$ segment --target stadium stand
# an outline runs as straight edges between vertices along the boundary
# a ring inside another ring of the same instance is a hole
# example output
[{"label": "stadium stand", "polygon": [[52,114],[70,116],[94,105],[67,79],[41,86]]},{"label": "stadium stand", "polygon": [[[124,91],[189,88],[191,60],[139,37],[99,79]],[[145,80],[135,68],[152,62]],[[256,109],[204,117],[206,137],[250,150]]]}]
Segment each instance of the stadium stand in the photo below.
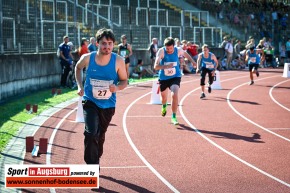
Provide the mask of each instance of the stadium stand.
[{"label": "stadium stand", "polygon": [[[286,24],[288,23],[289,6],[282,1],[247,1],[238,0],[226,1],[218,0],[214,1],[210,0],[199,1],[191,0],[181,0],[177,1],[169,0],[130,0],[128,6],[128,0],[113,0],[109,1],[101,0],[97,1],[83,0],[3,0],[0,9],[3,13],[1,17],[3,21],[0,32],[0,37],[1,53],[51,52],[56,50],[64,34],[69,35],[76,46],[80,45],[80,39],[83,37],[90,37],[94,35],[97,30],[102,27],[112,28],[118,38],[123,34],[127,34],[128,40],[135,49],[146,49],[148,46],[152,37],[156,37],[161,40],[168,36],[177,37],[198,43],[199,44],[206,43],[214,47],[218,47],[222,40],[222,37],[226,35],[238,38],[245,41],[251,35],[259,39],[262,36],[274,36],[278,29],[279,35],[275,36],[274,40],[282,39],[290,32],[287,27],[282,27],[278,21],[276,25],[277,29],[271,25],[271,15],[274,10],[278,10],[278,20],[287,15]],[[262,23],[260,19],[264,14],[265,19]]]}]

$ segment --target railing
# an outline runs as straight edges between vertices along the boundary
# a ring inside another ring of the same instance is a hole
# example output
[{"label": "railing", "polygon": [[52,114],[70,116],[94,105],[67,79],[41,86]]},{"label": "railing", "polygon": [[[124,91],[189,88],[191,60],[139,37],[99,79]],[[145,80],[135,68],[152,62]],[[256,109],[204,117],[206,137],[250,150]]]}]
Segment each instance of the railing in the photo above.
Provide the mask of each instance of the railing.
[{"label": "railing", "polygon": [[181,20],[182,24],[184,21],[184,16],[185,18],[186,13],[189,13],[190,27],[194,27],[192,20],[193,16],[196,16],[197,14],[198,22],[198,26],[201,27],[202,14],[205,13],[206,17],[206,27],[210,26],[209,25],[209,15],[208,11],[198,11],[186,10],[182,10],[181,13],[182,14],[181,18],[183,18],[182,22]]},{"label": "railing", "polygon": [[[99,26],[99,20],[100,18],[107,21],[109,26],[114,25],[115,25],[119,27],[123,26],[122,25],[121,18],[121,7],[119,6],[108,5],[98,4],[86,3],[85,6],[85,20],[86,26],[88,23],[88,17],[89,11],[91,15],[97,17],[97,23]],[[114,7],[118,9],[119,21],[120,22],[116,23],[112,22],[112,10]],[[106,18],[100,15],[99,13],[99,9],[103,7],[107,7],[108,14],[107,17],[109,18]],[[94,12],[94,6],[98,7],[97,8],[97,13]],[[91,6],[92,8],[92,10],[89,10],[88,7]],[[94,25],[94,23],[92,20],[92,24]]]},{"label": "railing", "polygon": [[[159,8],[159,0],[156,0],[156,8],[150,8],[149,5],[150,0],[147,0],[147,7],[140,7],[140,0],[127,0],[128,4],[120,5],[112,5],[112,0],[81,0],[21,0],[10,0],[5,2],[5,7],[4,17],[0,15],[0,19],[4,22],[4,29],[2,21],[0,28],[0,45],[1,53],[19,51],[21,54],[21,49],[26,52],[34,52],[53,51],[62,41],[62,35],[74,36],[71,40],[76,46],[80,45],[81,37],[88,37],[94,35],[94,29],[98,27],[115,27],[114,32],[119,36],[124,30],[128,33],[138,35],[136,44],[141,48],[145,45],[148,38],[151,43],[152,36],[157,37],[161,40],[169,36],[177,37],[181,39],[184,38],[185,27],[192,28],[201,25],[201,17],[208,26],[208,12],[185,10],[180,13],[169,9]],[[130,1],[134,3],[139,3],[137,7],[130,7]],[[144,33],[140,33],[140,29],[149,29]],[[0,5],[0,12],[4,6]],[[17,4],[17,9],[12,6]],[[17,12],[20,8],[21,12]],[[34,37],[30,39],[26,37]],[[215,39],[209,41],[217,41]]]},{"label": "railing", "polygon": [[[201,44],[199,45],[206,44],[210,44],[210,46],[218,46],[218,40],[222,39],[222,28],[218,27],[194,27],[193,30],[193,36],[194,42],[198,42]],[[208,39],[206,39],[207,35],[205,34],[208,30],[211,35]]]},{"label": "railing", "polygon": [[[13,31],[13,49],[16,49],[17,45],[16,47],[16,26],[15,19],[13,18],[7,17],[3,17],[3,21],[4,20],[12,21]],[[1,49],[2,51],[2,48]]]},{"label": "railing", "polygon": [[168,10],[166,9],[164,9],[150,8],[138,7],[136,9],[136,25],[139,26],[139,11],[144,10],[145,10],[146,14],[146,24],[148,27],[149,23],[149,13],[150,11],[154,11],[156,12],[156,16],[157,16],[156,19],[156,25],[159,25],[159,20],[158,20],[159,16],[160,12],[165,12],[165,16],[166,24],[164,25],[168,26]]},{"label": "railing", "polygon": [[[152,36],[154,28],[158,30],[156,31],[159,31],[159,35],[158,39],[161,40],[162,40],[168,37],[182,37],[182,28],[179,26],[166,26],[154,25],[150,25],[149,28],[149,38],[148,42],[152,42],[151,41],[153,37]],[[175,33],[173,33],[173,29],[177,29],[178,32],[179,30],[179,34]],[[166,30],[166,32],[163,31]],[[169,34],[168,32],[169,29]],[[155,35],[154,37],[156,37]]]}]

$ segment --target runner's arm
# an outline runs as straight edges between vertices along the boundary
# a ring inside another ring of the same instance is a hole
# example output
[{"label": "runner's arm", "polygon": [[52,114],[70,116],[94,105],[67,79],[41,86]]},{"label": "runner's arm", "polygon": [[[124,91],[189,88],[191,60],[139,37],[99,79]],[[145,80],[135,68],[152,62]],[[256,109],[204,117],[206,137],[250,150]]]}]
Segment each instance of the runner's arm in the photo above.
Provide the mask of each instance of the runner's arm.
[{"label": "runner's arm", "polygon": [[84,92],[84,90],[82,80],[82,73],[83,68],[87,67],[89,62],[90,54],[85,54],[87,55],[83,55],[77,63],[75,67],[75,77],[78,87],[78,95],[83,96]]},{"label": "runner's arm", "polygon": [[201,54],[199,54],[197,60],[197,66],[196,73],[198,73],[200,69],[201,61]]},{"label": "runner's arm", "polygon": [[132,49],[132,48],[131,44],[128,44],[128,47],[129,53],[128,57],[132,55],[133,54]]},{"label": "runner's arm", "polygon": [[217,59],[215,55],[213,53],[212,56],[212,61],[213,59],[216,64],[215,69],[216,71],[217,69],[219,64]]},{"label": "runner's arm", "polygon": [[163,49],[159,49],[156,55],[156,57],[154,67],[155,70],[166,69],[171,68],[173,67],[173,63],[172,63],[169,65],[160,65],[160,62],[164,56],[164,51]]},{"label": "runner's arm", "polygon": [[122,89],[126,88],[127,84],[127,74],[125,66],[125,63],[122,57],[118,56],[117,55],[116,62],[116,69],[119,79],[119,81],[117,85],[112,84],[111,86],[110,84],[110,88],[109,86],[111,92],[116,92],[120,90],[124,90]]}]

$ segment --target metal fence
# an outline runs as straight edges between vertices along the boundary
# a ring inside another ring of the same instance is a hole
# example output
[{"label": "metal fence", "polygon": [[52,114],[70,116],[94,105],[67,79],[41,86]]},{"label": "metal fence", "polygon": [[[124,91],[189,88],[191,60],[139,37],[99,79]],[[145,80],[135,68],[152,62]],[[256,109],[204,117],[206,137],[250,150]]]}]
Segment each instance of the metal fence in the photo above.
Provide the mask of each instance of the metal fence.
[{"label": "metal fence", "polygon": [[147,48],[151,41],[151,37],[156,37],[162,40],[168,36],[176,37],[180,39],[186,39],[200,44],[210,42],[212,46],[217,46],[221,41],[222,28],[217,30],[220,32],[208,36],[203,32],[203,38],[200,38],[201,34],[197,34],[195,27],[203,31],[203,27],[209,28],[208,12],[204,11],[178,10],[169,7],[158,0],[110,0],[108,1],[102,0],[21,0],[0,0],[0,36],[1,54],[10,53],[48,52],[55,51],[58,46],[62,41],[63,35],[68,35],[75,46],[79,46],[82,37],[88,38],[94,35],[98,29],[104,27],[113,29],[117,38],[126,33],[129,41],[135,49],[142,49]]}]

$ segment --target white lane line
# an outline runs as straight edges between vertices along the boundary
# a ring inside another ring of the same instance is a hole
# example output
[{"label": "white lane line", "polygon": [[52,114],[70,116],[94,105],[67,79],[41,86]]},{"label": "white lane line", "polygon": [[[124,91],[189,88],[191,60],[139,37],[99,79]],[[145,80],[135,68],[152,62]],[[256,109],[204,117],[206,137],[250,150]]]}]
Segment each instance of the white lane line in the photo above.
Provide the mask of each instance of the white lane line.
[{"label": "white lane line", "polygon": [[[53,142],[55,137],[58,130],[62,124],[66,119],[68,117],[76,110],[78,109],[76,108],[72,110],[67,113],[61,120],[54,129],[52,134],[49,140],[48,149],[47,148],[46,163],[47,165],[51,165],[51,161],[52,149]],[[56,193],[56,192],[55,188],[50,188],[50,193]]]},{"label": "white lane line", "polygon": [[[124,122],[125,113],[126,114],[128,113],[129,107],[131,107],[134,102],[135,104],[138,100],[150,94],[152,93],[150,92],[142,96],[137,99],[128,107],[127,108],[124,115],[123,115],[123,129],[124,129],[128,142],[130,138],[130,140],[133,146],[132,147],[135,151],[137,154],[145,164],[148,168],[148,164],[147,166],[145,162],[146,162],[151,166],[151,169],[149,166],[149,169],[164,183],[174,192],[179,192],[156,171],[145,159],[135,146],[132,141],[128,133],[127,128],[127,127],[124,127],[124,125],[126,126],[126,122]],[[57,125],[54,129],[49,141],[47,153],[46,158],[46,164],[49,165],[51,164],[52,146],[55,136],[58,130],[67,117],[71,115],[77,108],[76,108],[72,110],[64,117],[62,119]],[[56,193],[56,191],[54,188],[50,188],[50,193]],[[187,83],[199,80],[197,79],[198,80],[192,80],[186,81],[183,83]],[[148,84],[148,82],[144,83],[145,84],[140,83],[137,85],[144,85]],[[127,87],[127,89],[136,87],[134,86],[129,86],[131,87]],[[139,154],[136,152],[137,150],[139,153]],[[140,157],[139,155],[140,153]]]},{"label": "white lane line", "polygon": [[276,100],[275,99],[272,94],[273,90],[275,87],[288,81],[290,80],[286,80],[284,81],[283,81],[275,85],[270,89],[269,94],[272,100],[281,107],[290,112],[290,109],[286,107],[280,103]]},{"label": "white lane line", "polygon": [[[128,132],[128,129],[126,124],[126,120],[129,109],[138,101],[148,95],[152,93],[153,92],[149,92],[138,98],[129,105],[125,111],[123,115],[123,129],[126,137],[128,141],[132,148],[139,157],[144,163],[159,179],[168,187],[174,192],[180,192],[174,187],[160,174],[155,169],[143,156],[137,148],[133,142]],[[195,79],[193,80],[185,81],[180,84],[183,84],[188,83],[196,81],[199,81],[199,79]],[[238,78],[249,77],[247,76],[239,76],[241,77],[237,77],[228,79],[229,80],[240,79]],[[196,89],[195,90],[199,89],[199,87]],[[182,106],[181,104],[180,107]],[[223,82],[222,80],[221,82]]]},{"label": "white lane line", "polygon": [[[256,126],[267,132],[268,132],[280,138],[289,142],[290,142],[290,139],[289,139],[274,132],[260,125],[249,119],[243,115],[238,111],[235,109],[231,103],[230,97],[233,92],[237,89],[243,86],[248,84],[249,83],[244,83],[242,84],[238,86],[237,86],[230,91],[227,96],[227,102],[230,107],[234,112],[247,121]],[[259,81],[275,77],[278,77],[276,76],[272,76],[270,77],[262,78],[256,81]]]},{"label": "white lane line", "polygon": [[51,133],[51,137],[50,137],[47,151],[46,160],[46,164],[48,165],[52,164],[51,163],[52,147],[54,139],[58,130],[62,124],[66,119],[67,118],[75,111],[78,109],[76,108],[72,110],[67,113],[61,120],[54,129],[52,135]]},{"label": "white lane line", "polygon": [[180,192],[172,185],[159,173],[157,171],[143,156],[137,148],[133,142],[128,132],[128,129],[126,124],[126,120],[128,112],[133,105],[139,100],[148,95],[152,93],[150,92],[148,93],[147,93],[133,101],[126,109],[123,115],[123,129],[126,137],[128,141],[132,148],[139,157],[148,168],[164,183],[168,188],[174,192]]},{"label": "white lane line", "polygon": [[[193,130],[203,138],[216,147],[230,156],[244,164],[257,171],[282,184],[288,187],[290,187],[290,184],[284,181],[277,178],[253,165],[249,163],[230,152],[225,149],[207,137],[202,133],[195,127],[191,124],[184,114],[182,109],[183,105],[180,105],[179,108],[180,113],[186,122],[191,128]],[[187,94],[181,99],[180,104],[183,104],[183,101],[192,93],[199,89],[200,88],[197,88]],[[232,79],[227,79],[229,80],[220,81],[222,82],[227,81]]]},{"label": "white lane line", "polygon": [[109,166],[111,167],[107,166],[109,167],[102,167],[102,169],[127,169],[142,168],[149,168],[146,166]]},{"label": "white lane line", "polygon": [[270,130],[278,130],[276,131],[283,130],[290,130],[290,128],[267,128]]}]

